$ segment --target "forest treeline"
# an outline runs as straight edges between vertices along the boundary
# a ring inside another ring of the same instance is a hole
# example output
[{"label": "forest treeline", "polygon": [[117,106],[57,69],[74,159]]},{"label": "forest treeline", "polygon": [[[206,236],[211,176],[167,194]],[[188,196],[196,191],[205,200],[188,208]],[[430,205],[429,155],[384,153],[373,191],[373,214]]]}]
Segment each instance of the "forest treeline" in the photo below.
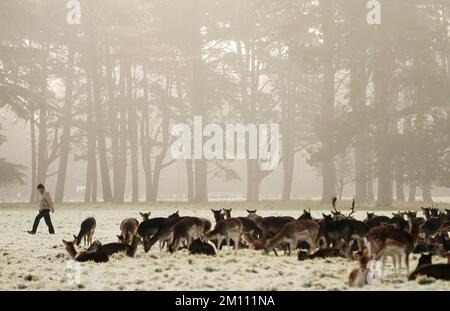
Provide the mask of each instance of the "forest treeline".
[{"label": "forest treeline", "polygon": [[[322,200],[327,203],[334,194],[342,194],[345,185],[354,183],[356,202],[376,202],[376,206],[391,206],[394,200],[414,201],[418,190],[422,190],[424,201],[432,201],[432,187],[450,187],[450,77],[450,2],[446,0],[409,0],[381,1],[381,23],[373,26],[367,22],[367,0],[99,0],[81,1],[81,25],[67,24],[67,1],[41,0],[0,1],[0,107],[9,111],[20,121],[26,122],[30,135],[31,167],[26,168],[0,159],[0,186],[30,178],[30,200],[35,201],[35,185],[56,177],[55,202],[63,202],[70,159],[87,162],[85,201],[124,202],[128,182],[131,186],[131,199],[136,202],[143,193],[148,203],[158,200],[160,178],[175,161],[170,157],[171,125],[181,122],[191,124],[194,116],[201,116],[205,122],[254,124],[279,123],[281,132],[283,180],[281,199],[290,201],[297,154],[302,153],[323,178]],[[247,159],[245,172],[236,172],[229,161],[187,160],[185,166],[186,186],[189,202],[206,202],[208,198],[208,180],[215,177],[227,180],[242,179],[245,184],[244,192],[248,201],[258,201],[262,179],[270,178],[271,171],[261,171],[258,159]],[[140,184],[141,173],[145,182]]]}]

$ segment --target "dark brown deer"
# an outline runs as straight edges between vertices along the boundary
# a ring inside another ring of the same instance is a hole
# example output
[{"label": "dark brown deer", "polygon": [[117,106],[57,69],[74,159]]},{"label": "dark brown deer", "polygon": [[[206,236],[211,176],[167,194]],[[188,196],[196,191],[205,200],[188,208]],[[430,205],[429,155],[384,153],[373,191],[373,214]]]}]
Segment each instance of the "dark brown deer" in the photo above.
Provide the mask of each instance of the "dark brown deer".
[{"label": "dark brown deer", "polygon": [[225,209],[224,207],[223,212],[224,210],[224,215],[225,219],[230,219],[231,217],[232,208],[228,209]]},{"label": "dark brown deer", "polygon": [[[419,263],[416,269],[409,275],[408,280],[414,280],[420,275],[429,277],[440,280],[444,280],[449,281],[450,279],[450,266],[449,261],[447,264],[432,264],[432,254],[427,254],[429,255],[424,255],[419,259]],[[450,257],[447,258],[450,262]]]},{"label": "dark brown deer", "polygon": [[141,213],[139,213],[143,220],[143,221],[148,220],[149,220],[149,218],[151,214],[151,212],[145,213],[139,212]]},{"label": "dark brown deer", "polygon": [[90,217],[86,219],[81,223],[80,230],[77,236],[74,235],[75,240],[75,244],[78,246],[81,242],[82,238],[85,246],[89,246],[92,242],[92,237],[96,227],[96,220],[92,217]]}]

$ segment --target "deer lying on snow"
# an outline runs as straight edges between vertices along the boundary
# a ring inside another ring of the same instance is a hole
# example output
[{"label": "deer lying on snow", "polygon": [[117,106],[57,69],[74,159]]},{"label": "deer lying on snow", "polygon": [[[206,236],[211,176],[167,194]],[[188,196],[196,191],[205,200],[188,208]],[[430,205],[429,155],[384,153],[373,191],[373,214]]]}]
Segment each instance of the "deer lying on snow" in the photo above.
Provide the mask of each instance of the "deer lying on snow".
[{"label": "deer lying on snow", "polygon": [[298,256],[298,260],[300,261],[309,260],[307,259],[325,258],[336,257],[345,258],[349,257],[345,254],[345,252],[339,248],[320,248],[322,249],[318,249],[314,254],[308,255],[308,253],[304,251],[299,251]]},{"label": "deer lying on snow", "polygon": [[139,222],[134,218],[126,218],[121,222],[120,227],[121,234],[117,236],[120,242],[124,243],[125,244],[130,244],[133,238],[137,233]]},{"label": "deer lying on snow", "polygon": [[189,250],[189,254],[202,254],[210,256],[215,256],[216,254],[216,250],[214,246],[207,242],[204,242],[199,239],[195,239],[197,240],[192,241],[188,249]]},{"label": "deer lying on snow", "polygon": [[85,219],[81,224],[80,230],[77,236],[73,235],[75,239],[75,241],[74,241],[77,246],[80,245],[82,239],[85,246],[89,246],[92,242],[92,237],[96,227],[96,220],[92,217],[88,217],[90,218]]},{"label": "deer lying on snow", "polygon": [[450,255],[447,255],[447,260],[448,260],[447,264],[432,264],[432,255],[431,253],[427,255],[423,254],[419,260],[417,268],[409,275],[408,280],[415,280],[419,275],[423,275],[429,277],[441,280],[450,280]]},{"label": "deer lying on snow", "polygon": [[120,243],[110,243],[103,245],[98,240],[92,243],[90,247],[86,251],[77,252],[75,248],[75,241],[70,242],[63,240],[64,246],[70,257],[75,260],[80,262],[93,261],[97,263],[109,261],[109,257],[113,254],[120,252],[125,252],[128,257],[133,257],[137,249],[140,239],[138,236],[134,236],[131,245]]},{"label": "deer lying on snow", "polygon": [[242,221],[238,218],[230,218],[217,222],[213,230],[205,234],[205,239],[210,240],[217,240],[219,245],[221,245],[224,239],[230,249],[230,240],[234,241],[234,247],[237,252],[243,228]]},{"label": "deer lying on snow", "polygon": [[282,228],[275,236],[266,243],[265,250],[266,254],[283,243],[288,243],[290,247],[289,250],[289,255],[291,255],[291,250],[294,250],[297,246],[298,241],[304,241],[308,243],[309,247],[309,253],[313,252],[316,248],[315,242],[317,238],[319,230],[319,225],[315,221],[309,220],[298,220],[286,224]]}]

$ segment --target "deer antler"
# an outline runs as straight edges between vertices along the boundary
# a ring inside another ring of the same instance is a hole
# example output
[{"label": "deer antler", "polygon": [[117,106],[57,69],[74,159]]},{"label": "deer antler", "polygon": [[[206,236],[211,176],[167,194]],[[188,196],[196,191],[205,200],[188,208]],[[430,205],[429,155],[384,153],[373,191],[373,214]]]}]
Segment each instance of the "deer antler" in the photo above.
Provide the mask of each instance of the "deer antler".
[{"label": "deer antler", "polygon": [[335,212],[338,212],[336,208],[336,204],[337,198],[336,196],[333,196],[332,201],[332,206]]},{"label": "deer antler", "polygon": [[347,217],[349,218],[354,214],[355,210],[355,198],[353,198],[352,203],[352,207],[351,212]]}]

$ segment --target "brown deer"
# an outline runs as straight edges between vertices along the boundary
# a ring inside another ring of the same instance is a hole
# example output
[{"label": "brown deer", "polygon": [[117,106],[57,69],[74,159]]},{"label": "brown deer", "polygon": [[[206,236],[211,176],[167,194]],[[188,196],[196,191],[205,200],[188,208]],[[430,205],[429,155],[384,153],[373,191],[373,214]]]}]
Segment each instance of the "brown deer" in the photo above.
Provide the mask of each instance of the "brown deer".
[{"label": "brown deer", "polygon": [[[256,250],[264,250],[267,242],[267,240],[263,238],[257,239],[253,238],[252,235],[253,235],[253,231],[249,231],[251,232],[243,232],[242,235],[244,241],[249,245],[249,249]],[[275,255],[278,256],[276,249],[274,248],[273,250]]]},{"label": "brown deer", "polygon": [[234,241],[234,247],[237,253],[243,228],[242,221],[238,218],[231,218],[229,219],[225,219],[221,221],[217,222],[213,230],[209,232],[205,235],[205,239],[210,240],[217,240],[219,247],[224,239],[230,249],[230,240]]},{"label": "brown deer", "polygon": [[134,218],[126,218],[121,222],[120,227],[121,234],[117,236],[120,242],[126,244],[130,244],[133,239],[133,238],[137,233],[137,231],[139,224],[138,220]]},{"label": "brown deer", "polygon": [[367,233],[368,248],[370,256],[375,258],[376,260],[383,259],[383,272],[384,270],[384,262],[386,257],[392,257],[394,265],[394,271],[397,272],[397,263],[399,267],[401,271],[401,258],[404,258],[406,267],[407,274],[409,274],[409,256],[413,251],[418,239],[420,228],[418,223],[414,223],[410,218],[410,225],[411,231],[409,232],[397,229],[393,226],[382,226],[373,228]]},{"label": "brown deer", "polygon": [[65,248],[71,258],[72,259],[79,262],[93,261],[97,263],[103,262],[107,262],[110,260],[109,259],[106,253],[95,251],[88,251],[88,250],[77,253],[76,249],[75,248],[76,240],[72,241],[68,241],[62,240]]},{"label": "brown deer", "polygon": [[77,246],[81,244],[81,240],[82,238],[85,246],[89,246],[92,242],[92,237],[96,227],[96,220],[92,217],[88,217],[90,218],[85,219],[81,224],[80,230],[78,234],[78,236],[73,235],[75,239],[75,241],[74,241]]},{"label": "brown deer", "polygon": [[192,241],[193,240],[198,239],[203,240],[203,234],[205,225],[205,221],[203,219],[195,217],[184,217],[183,219],[177,222],[173,229],[173,238],[172,242],[169,246],[169,251],[172,253],[177,251],[181,243],[185,240],[188,250]]},{"label": "brown deer", "polygon": [[151,217],[151,212],[145,213],[139,212],[141,213],[139,213],[143,220],[143,221],[148,220],[149,220],[150,215]]},{"label": "brown deer", "polygon": [[367,275],[368,277],[369,270],[367,266],[369,261],[369,257],[368,252],[366,249],[357,254],[357,258],[359,262],[360,267],[357,269],[352,270],[349,276],[349,287],[363,287],[363,286],[368,284],[367,279]]},{"label": "brown deer", "polygon": [[288,223],[282,227],[282,229],[271,239],[266,243],[265,252],[268,253],[273,249],[284,243],[288,243],[290,247],[289,250],[289,255],[291,255],[291,251],[295,249],[299,241],[305,241],[309,246],[309,253],[314,252],[316,248],[315,242],[317,238],[319,230],[319,225],[315,221],[309,220],[299,220],[292,222]]}]

